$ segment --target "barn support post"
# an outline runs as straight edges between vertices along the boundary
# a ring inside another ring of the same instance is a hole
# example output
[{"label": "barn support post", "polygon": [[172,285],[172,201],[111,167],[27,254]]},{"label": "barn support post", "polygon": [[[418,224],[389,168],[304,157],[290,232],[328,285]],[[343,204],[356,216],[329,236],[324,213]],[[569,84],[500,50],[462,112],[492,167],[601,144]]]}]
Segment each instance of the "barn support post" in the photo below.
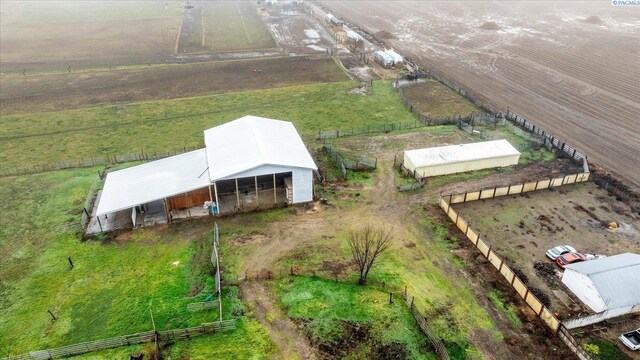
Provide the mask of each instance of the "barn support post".
[{"label": "barn support post", "polygon": [[212,193],[211,186],[208,186],[209,196],[210,203],[211,202],[213,202],[213,198]]},{"label": "barn support post", "polygon": [[240,208],[239,193],[238,180],[236,177],[235,182],[236,193],[237,203],[237,209],[239,212]]},{"label": "barn support post", "polygon": [[222,210],[221,204],[218,197],[218,193],[217,186],[216,182],[213,183],[215,195],[215,199],[218,209],[218,214],[221,214],[221,208]]},{"label": "barn support post", "polygon": [[189,193],[184,193],[185,197],[185,205],[187,208],[187,214],[188,218],[191,218],[190,205],[190,198],[188,194]]},{"label": "barn support post", "polygon": [[276,181],[276,175],[274,172],[273,177],[273,186],[274,200],[274,204],[278,203],[277,202],[277,198]]},{"label": "barn support post", "polygon": [[256,197],[256,209],[260,208],[259,207],[258,189],[258,187],[257,176],[254,176],[255,189]]},{"label": "barn support post", "polygon": [[97,222],[98,220],[99,227],[101,232],[104,232],[99,216],[96,216]]},{"label": "barn support post", "polygon": [[171,216],[170,212],[168,208],[167,200],[168,199],[164,198],[163,203],[164,205],[165,215],[169,224],[171,224]]}]

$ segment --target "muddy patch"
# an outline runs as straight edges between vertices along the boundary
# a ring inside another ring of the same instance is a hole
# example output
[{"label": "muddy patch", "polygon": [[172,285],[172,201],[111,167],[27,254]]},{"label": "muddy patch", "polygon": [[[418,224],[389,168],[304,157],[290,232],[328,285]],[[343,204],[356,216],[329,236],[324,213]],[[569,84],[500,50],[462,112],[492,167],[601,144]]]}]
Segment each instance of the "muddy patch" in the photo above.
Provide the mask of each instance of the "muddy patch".
[{"label": "muddy patch", "polygon": [[265,242],[269,240],[269,235],[265,233],[257,231],[255,231],[246,235],[240,236],[232,239],[228,242],[232,246],[246,246],[256,244],[260,244]]}]

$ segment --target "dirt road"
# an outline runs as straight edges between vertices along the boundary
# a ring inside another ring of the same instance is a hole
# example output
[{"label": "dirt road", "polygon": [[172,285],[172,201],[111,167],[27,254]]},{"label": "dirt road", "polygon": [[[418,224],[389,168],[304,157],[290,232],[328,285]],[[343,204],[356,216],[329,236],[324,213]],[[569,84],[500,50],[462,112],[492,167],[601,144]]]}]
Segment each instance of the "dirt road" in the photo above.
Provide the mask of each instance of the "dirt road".
[{"label": "dirt road", "polygon": [[637,156],[640,152],[640,103],[637,98],[640,93],[640,12],[628,7],[615,7],[609,2],[497,2],[490,3],[466,2],[380,2],[324,1],[323,5],[342,18],[374,34],[384,31],[392,33],[395,39],[386,36],[385,43],[429,69],[434,69],[500,110],[511,110],[544,128],[587,154],[590,159],[631,183],[636,189],[640,188],[640,175]]}]

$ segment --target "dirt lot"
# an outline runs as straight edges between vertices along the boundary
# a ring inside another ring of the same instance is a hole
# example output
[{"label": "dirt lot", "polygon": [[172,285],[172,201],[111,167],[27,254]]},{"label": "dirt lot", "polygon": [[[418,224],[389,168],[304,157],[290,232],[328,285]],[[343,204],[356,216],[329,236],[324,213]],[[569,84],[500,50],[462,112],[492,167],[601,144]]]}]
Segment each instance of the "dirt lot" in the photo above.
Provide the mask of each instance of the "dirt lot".
[{"label": "dirt lot", "polygon": [[[609,256],[626,252],[640,253],[640,216],[593,183],[584,183],[555,189],[553,191],[545,190],[528,194],[460,204],[457,208],[465,219],[486,238],[495,251],[523,271],[531,285],[542,290],[549,297],[552,310],[559,313],[561,318],[569,318],[584,314],[589,311],[578,300],[572,299],[571,293],[560,281],[561,269],[545,256],[546,250],[562,243],[575,247],[579,252],[603,254]],[[615,220],[620,226],[618,230],[612,231],[604,225]]]},{"label": "dirt lot", "polygon": [[301,5],[296,7],[290,7],[284,10],[280,7],[262,8],[265,9],[261,13],[270,31],[280,46],[286,51],[290,53],[317,53],[321,54],[326,53],[327,49],[331,49],[333,45],[333,40],[327,32],[318,22],[315,18],[305,13],[304,9]]},{"label": "dirt lot", "polygon": [[119,70],[85,73],[8,77],[0,78],[0,115],[60,110],[104,104],[127,103],[155,99],[166,99],[187,97],[222,92],[279,87],[289,85],[316,82],[327,82],[349,80],[343,71],[330,59],[325,58],[288,57],[284,58],[246,60],[152,67],[132,70]]},{"label": "dirt lot", "polygon": [[174,48],[182,14],[182,7],[179,1],[124,1],[118,2],[96,1],[49,1],[41,2],[3,1],[0,19],[0,41],[2,45],[2,55],[0,63],[2,73],[20,72],[25,68],[30,72],[45,70],[65,70],[70,66],[74,68],[108,67],[109,63],[118,64],[138,64],[174,53]]},{"label": "dirt lot", "polygon": [[640,93],[640,64],[637,60],[640,41],[640,13],[628,7],[615,7],[609,2],[596,3],[572,2],[503,2],[490,4],[478,2],[378,2],[324,1],[325,5],[335,14],[356,24],[373,34],[382,31],[391,32],[396,39],[388,38],[385,42],[430,69],[435,69],[501,110],[510,109],[560,137],[587,154],[594,161],[640,188],[640,173],[636,172],[637,156],[640,151],[640,122],[640,104],[635,94]]}]

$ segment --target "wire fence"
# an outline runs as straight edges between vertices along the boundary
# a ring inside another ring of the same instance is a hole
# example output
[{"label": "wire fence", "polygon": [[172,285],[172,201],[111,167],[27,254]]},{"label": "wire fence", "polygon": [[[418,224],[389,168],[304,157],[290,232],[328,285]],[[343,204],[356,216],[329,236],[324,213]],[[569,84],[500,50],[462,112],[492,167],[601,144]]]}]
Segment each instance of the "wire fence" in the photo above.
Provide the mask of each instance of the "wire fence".
[{"label": "wire fence", "polygon": [[325,144],[323,148],[325,152],[336,164],[340,170],[342,175],[343,180],[347,178],[347,169],[355,171],[368,171],[376,169],[377,165],[377,159],[372,159],[365,156],[361,156],[360,160],[349,160],[344,157],[329,144],[325,140]]},{"label": "wire fence", "polygon": [[222,321],[216,322],[204,323],[199,326],[195,327],[162,331],[150,331],[115,337],[86,342],[42,350],[34,351],[23,354],[5,357],[4,360],[44,360],[65,358],[91,352],[157,341],[164,342],[183,339],[187,339],[207,334],[211,334],[222,331],[231,330],[236,329],[236,319]]},{"label": "wire fence", "polygon": [[91,185],[84,203],[80,224],[81,228],[85,230],[91,218],[90,213],[97,198],[98,193],[103,184],[102,178],[99,173],[94,179]]},{"label": "wire fence", "polygon": [[373,134],[388,133],[393,131],[406,130],[411,130],[419,128],[423,128],[427,126],[416,120],[412,122],[402,122],[387,124],[381,124],[369,126],[339,130],[320,130],[318,134],[318,139],[323,140],[327,140],[350,136],[369,135]]}]

